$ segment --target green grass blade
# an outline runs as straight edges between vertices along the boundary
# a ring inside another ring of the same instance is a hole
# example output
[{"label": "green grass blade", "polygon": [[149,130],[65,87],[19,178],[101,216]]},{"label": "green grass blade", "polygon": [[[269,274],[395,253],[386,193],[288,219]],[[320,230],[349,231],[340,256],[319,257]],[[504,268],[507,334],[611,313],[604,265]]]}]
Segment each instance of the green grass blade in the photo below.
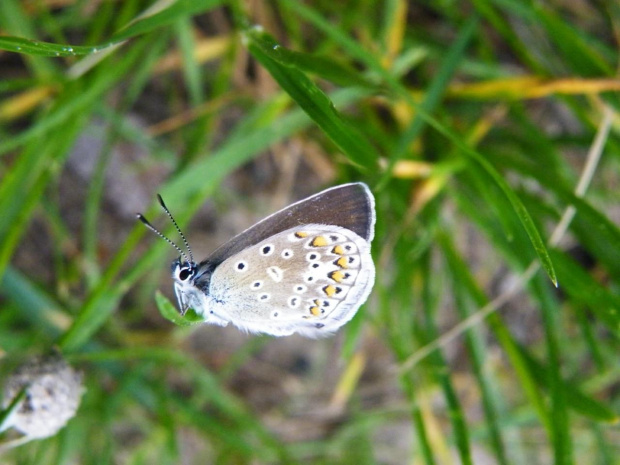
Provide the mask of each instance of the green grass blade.
[{"label": "green grass blade", "polygon": [[192,22],[188,17],[182,17],[175,24],[175,31],[177,34],[183,59],[183,70],[190,96],[190,100],[193,105],[199,105],[204,99],[202,85],[202,75],[199,63],[196,62],[193,53],[196,47],[195,41],[192,35]]},{"label": "green grass blade", "polygon": [[152,42],[147,38],[136,43],[120,60],[113,63],[104,62],[110,69],[99,73],[87,85],[85,89],[82,82],[66,82],[62,93],[57,99],[52,109],[40,117],[36,124],[12,138],[5,141],[0,141],[0,155],[33,141],[37,142],[41,138],[48,132],[56,129],[77,116],[89,114],[88,109],[100,100],[102,96],[121,80],[125,78],[126,74],[140,56],[144,54],[144,49]]},{"label": "green grass blade", "polygon": [[[464,412],[455,390],[450,374],[450,370],[443,355],[437,350],[432,357],[433,373],[442,389],[447,406],[447,412],[454,434],[454,439],[461,463],[466,464],[473,464],[472,460],[468,425],[465,420]],[[438,336],[438,331],[435,325],[436,319],[432,313],[440,299],[442,284],[437,280],[425,280],[422,299],[424,311],[425,331],[430,341]],[[424,259],[426,272],[430,274],[430,261],[428,253]]]},{"label": "green grass blade", "polygon": [[550,396],[552,441],[554,454],[554,463],[559,464],[568,464],[572,462],[572,445],[569,430],[567,397],[565,385],[560,371],[561,363],[559,328],[559,317],[561,313],[557,300],[552,295],[545,282],[535,276],[530,284],[534,295],[538,297],[545,334],[547,357],[549,364],[547,368],[548,386]]},{"label": "green grass blade", "polygon": [[164,318],[178,326],[188,327],[189,326],[193,326],[197,324],[204,323],[204,318],[198,315],[193,309],[189,309],[182,317],[179,312],[179,311],[159,290],[155,295],[156,304],[161,314]]},{"label": "green grass blade", "polygon": [[280,45],[275,42],[269,35],[256,28],[246,30],[244,35],[248,49],[261,63],[281,86],[291,97],[319,126],[346,155],[351,161],[360,166],[369,169],[377,166],[378,160],[378,155],[370,141],[366,140],[365,136],[355,129],[336,109],[333,102],[328,98],[326,94],[303,73],[294,67],[294,63],[288,63],[287,55],[281,56],[279,52]]},{"label": "green grass blade", "polygon": [[[562,290],[570,296],[571,300],[585,306],[600,322],[604,324],[617,335],[620,335],[620,296],[598,282],[572,259],[565,254],[552,250],[552,256],[558,270],[558,274],[563,283]],[[578,313],[582,309],[576,309]]]},{"label": "green grass blade", "polygon": [[[363,75],[346,65],[328,57],[313,55],[292,50],[277,44],[277,54],[270,54],[271,58],[286,66],[295,68],[306,73],[311,73],[341,86],[354,86],[365,87],[371,90],[378,90],[377,84]],[[267,47],[276,45],[270,36],[267,40],[261,40],[261,46],[266,43]]]},{"label": "green grass blade", "polygon": [[476,152],[468,150],[468,154],[474,158],[487,172],[493,179],[508,199],[510,203],[526,232],[536,253],[540,259],[541,265],[554,285],[558,287],[558,280],[547,248],[540,235],[531,216],[517,195],[504,179],[492,166],[487,160],[483,158]]},{"label": "green grass blade", "polygon": [[[608,423],[617,423],[620,419],[620,415],[612,408],[598,401],[584,393],[572,383],[564,381],[562,384],[562,388],[566,397],[566,404],[577,413],[588,417],[593,420]],[[549,367],[544,365],[531,355],[527,349],[522,346],[518,346],[521,355],[523,359],[527,364],[529,370],[541,386],[547,389],[550,388],[549,381]]]},{"label": "green grass blade", "polygon": [[555,46],[555,50],[561,54],[562,62],[570,66],[575,73],[579,75],[594,76],[598,77],[602,74],[610,76],[614,74],[614,70],[596,50],[592,45],[592,38],[588,41],[586,37],[582,37],[582,31],[580,31],[562,17],[553,9],[543,5],[535,5],[533,14],[538,22],[548,31],[548,37],[552,39]]},{"label": "green grass blade", "polygon": [[[10,36],[18,36],[26,38],[36,38],[37,34],[38,24],[30,18],[27,12],[27,8],[25,4],[18,0],[5,0],[0,3],[0,27],[2,31],[1,40],[3,35]],[[53,63],[42,58],[30,56],[26,60],[28,67],[32,69],[34,75],[41,79],[46,79],[55,74],[55,68]]]},{"label": "green grass blade", "polygon": [[[23,387],[18,393],[8,404],[4,409],[0,410],[0,433],[12,426],[10,422],[11,417],[16,411],[22,401],[26,398],[27,392],[27,388]],[[6,404],[7,399],[2,399],[4,404]]]},{"label": "green grass blade", "polygon": [[[523,357],[516,342],[509,329],[497,313],[493,313],[486,319],[510,361],[515,371],[515,375],[519,380],[519,385],[522,391],[529,401],[545,429],[549,432],[551,431],[551,421],[545,399],[526,361]],[[479,227],[491,238],[495,240],[496,250],[502,251],[507,247],[512,253],[512,247],[508,246],[503,235],[499,233],[494,222],[489,224],[479,208],[475,198],[468,198],[465,194],[458,197],[459,204],[469,218],[477,222]],[[485,294],[479,287],[476,281],[466,266],[460,266],[458,273],[459,278],[473,300],[480,309],[490,301]],[[456,266],[457,262],[452,262],[452,266]]]},{"label": "green grass blade", "polygon": [[[551,429],[551,419],[547,417],[544,399],[540,396],[537,385],[545,389],[551,389],[552,376],[548,368],[536,363],[532,356],[525,353],[526,349],[520,346],[515,340],[497,314],[490,314],[488,320],[498,339],[511,359],[511,361],[522,378],[521,386],[529,386],[527,390],[530,399],[534,405],[538,405],[537,410],[543,422]],[[617,416],[613,411],[590,398],[586,398],[569,383],[560,379],[555,379],[556,389],[563,391],[566,398],[566,406],[600,421],[608,421],[613,422]],[[486,303],[484,296],[477,288],[474,280],[465,266],[461,266],[459,275],[461,282],[466,284],[477,304],[481,306]],[[602,299],[600,290],[591,299]],[[563,266],[567,260],[560,257],[556,254]],[[584,285],[586,290],[593,290],[587,282]],[[583,295],[578,300],[584,300]],[[574,288],[573,293],[578,291]],[[578,279],[579,275],[573,278]]]},{"label": "green grass blade", "polygon": [[[484,345],[484,334],[475,328],[466,333],[465,336],[475,376],[481,393],[486,422],[495,456],[500,464],[508,463],[503,439],[498,418],[498,407],[493,397],[491,384],[495,382],[494,374],[485,369],[487,354]],[[455,305],[463,319],[472,314],[469,310],[471,298],[467,287],[463,284],[468,278],[461,275],[466,266],[461,257],[458,256],[453,244],[445,234],[440,234],[438,238],[452,275],[452,285],[455,301]]]},{"label": "green grass blade", "polygon": [[[472,151],[485,172],[477,172],[478,168],[473,165],[469,167],[475,175],[474,179],[480,180],[473,185],[480,188],[484,199],[492,205],[493,211],[497,213],[499,220],[503,227],[509,241],[518,240],[519,235],[517,230],[512,226],[513,218],[508,212],[512,209],[517,212],[517,216],[527,235],[547,274],[551,279],[554,285],[558,284],[556,274],[547,248],[542,239],[530,214],[521,200],[500,174],[496,171],[488,161]],[[483,181],[487,176],[491,178],[505,196],[505,199],[493,194],[493,189]],[[526,253],[523,241],[519,240],[517,244],[521,253]]]},{"label": "green grass blade", "polygon": [[35,56],[56,57],[78,56],[83,55],[89,55],[103,51],[112,44],[101,46],[90,46],[68,45],[58,44],[35,40],[26,39],[13,36],[0,36],[0,49],[6,51]]},{"label": "green grass blade", "polygon": [[222,0],[176,0],[168,7],[162,10],[152,13],[148,11],[142,14],[140,18],[133,22],[110,37],[109,42],[112,43],[120,42],[133,37],[144,34],[171,24],[182,18],[199,14],[212,9],[222,4]]},{"label": "green grass blade", "polygon": [[69,149],[85,122],[83,118],[77,117],[64,127],[64,131],[49,137],[47,146],[42,149],[38,144],[30,146],[10,176],[6,177],[0,185],[0,210],[5,213],[0,219],[0,277],[15,253],[17,245],[25,230],[31,217],[52,177],[52,171],[47,168],[51,159],[61,164],[69,153]]},{"label": "green grass blade", "polygon": [[[572,232],[578,236],[580,241],[591,253],[597,257],[614,276],[620,276],[620,229],[602,212],[593,207],[588,201],[578,197],[567,187],[567,183],[562,181],[562,176],[558,173],[558,181],[555,176],[550,177],[545,166],[538,169],[513,160],[508,166],[534,178],[552,192],[566,206],[573,206],[576,210],[576,214],[571,223],[570,228]],[[534,205],[540,203],[537,199]],[[550,179],[555,180],[550,183]]]},{"label": "green grass blade", "polygon": [[15,301],[22,310],[24,315],[32,324],[37,326],[39,330],[54,337],[60,334],[70,320],[57,302],[43,290],[38,287],[30,280],[20,272],[9,266],[0,280],[0,292],[6,298]]},{"label": "green grass blade", "polygon": [[384,177],[384,183],[387,176],[391,176],[394,163],[408,154],[411,144],[417,139],[428,122],[426,116],[432,114],[440,103],[449,84],[463,59],[468,46],[478,28],[479,22],[477,16],[472,16],[462,27],[442,62],[439,70],[425,94],[421,103],[415,107],[416,115],[409,127],[404,130],[390,158],[390,165]]},{"label": "green grass blade", "polygon": [[[574,233],[593,255],[597,257],[614,276],[620,277],[620,229],[607,217],[595,209],[587,202],[581,199],[571,196],[570,203],[577,209],[577,213],[571,224],[571,229]],[[591,226],[596,224],[596,228]]]},{"label": "green grass blade", "polygon": [[37,56],[58,57],[88,55],[100,52],[113,45],[133,37],[139,36],[175,22],[176,20],[201,13],[214,8],[221,4],[221,0],[177,0],[169,7],[156,13],[145,16],[129,25],[110,37],[106,44],[87,46],[63,44],[58,44],[12,36],[0,36],[0,49],[13,52]]}]

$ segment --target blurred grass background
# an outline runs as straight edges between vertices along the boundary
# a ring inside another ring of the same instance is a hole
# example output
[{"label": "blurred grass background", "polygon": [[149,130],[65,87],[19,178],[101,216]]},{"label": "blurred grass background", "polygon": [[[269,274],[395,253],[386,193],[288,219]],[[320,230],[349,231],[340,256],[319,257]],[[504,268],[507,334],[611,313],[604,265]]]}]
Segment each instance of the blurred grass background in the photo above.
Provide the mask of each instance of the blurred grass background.
[{"label": "blurred grass background", "polygon": [[[342,1],[144,1],[1,0],[0,11],[0,355],[5,362],[59,347],[70,362],[84,372],[86,391],[76,418],[55,437],[21,446],[0,456],[0,463],[39,464],[229,464],[263,463],[414,464],[615,464],[620,460],[620,228],[620,139],[618,57],[620,38],[620,4],[614,1]],[[275,210],[330,185],[359,180],[367,182],[376,194],[378,219],[373,251],[379,273],[373,294],[354,320],[332,339],[249,337],[230,327],[175,327],[158,313],[153,295],[159,289],[172,298],[169,264],[175,252],[134,220],[140,210],[159,225],[168,225],[155,203],[159,191],[185,230],[198,257]]]}]

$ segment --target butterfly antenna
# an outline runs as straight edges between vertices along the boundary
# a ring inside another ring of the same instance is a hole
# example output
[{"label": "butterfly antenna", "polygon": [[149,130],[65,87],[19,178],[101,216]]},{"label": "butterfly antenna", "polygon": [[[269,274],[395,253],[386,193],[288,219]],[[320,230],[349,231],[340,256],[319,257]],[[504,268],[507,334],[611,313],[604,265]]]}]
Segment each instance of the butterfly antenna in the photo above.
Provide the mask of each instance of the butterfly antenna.
[{"label": "butterfly antenna", "polygon": [[[188,262],[190,262],[187,255],[177,244],[172,241],[152,225],[142,214],[138,213],[136,216],[145,226],[167,242],[177,250],[184,258]],[[192,260],[191,262],[193,262],[193,258]]]},{"label": "butterfly antenna", "polygon": [[192,263],[194,262],[193,255],[191,249],[187,240],[185,236],[172,215],[165,204],[161,196],[162,195],[157,194],[158,199],[161,206],[164,210],[172,222],[179,234],[189,254]]}]

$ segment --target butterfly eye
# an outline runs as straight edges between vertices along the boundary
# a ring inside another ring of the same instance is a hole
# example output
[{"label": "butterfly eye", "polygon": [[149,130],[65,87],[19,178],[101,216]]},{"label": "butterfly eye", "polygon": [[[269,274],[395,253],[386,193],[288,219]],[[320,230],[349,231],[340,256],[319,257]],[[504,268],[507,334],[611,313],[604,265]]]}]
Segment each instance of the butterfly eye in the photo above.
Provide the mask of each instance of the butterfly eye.
[{"label": "butterfly eye", "polygon": [[186,268],[184,268],[179,271],[179,279],[182,281],[186,281],[191,275],[192,274],[190,269]]}]

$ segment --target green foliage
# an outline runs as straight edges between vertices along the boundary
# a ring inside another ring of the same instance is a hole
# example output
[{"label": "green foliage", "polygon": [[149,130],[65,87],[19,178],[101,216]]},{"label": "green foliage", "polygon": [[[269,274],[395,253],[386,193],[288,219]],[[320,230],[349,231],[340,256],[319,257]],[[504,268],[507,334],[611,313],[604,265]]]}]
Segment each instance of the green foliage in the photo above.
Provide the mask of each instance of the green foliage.
[{"label": "green foliage", "polygon": [[175,324],[179,326],[193,326],[203,321],[203,318],[198,315],[193,309],[189,309],[185,315],[181,316],[178,310],[161,292],[157,292],[155,297],[158,308],[163,317]]},{"label": "green foliage", "polygon": [[[620,273],[618,90],[619,8],[614,2],[546,4],[526,1],[418,2],[391,0],[376,2],[254,2],[251,12],[239,1],[199,0],[52,3],[0,1],[0,307],[0,354],[8,360],[57,348],[84,372],[87,391],[76,417],[57,436],[3,451],[1,446],[16,439],[12,430],[0,434],[0,462],[21,464],[108,463],[476,463],[481,456],[491,463],[616,463],[620,455],[619,407]],[[240,335],[234,328],[204,327],[193,311],[181,317],[170,300],[169,245],[151,236],[125,207],[137,199],[149,219],[161,213],[156,202],[143,204],[160,192],[182,227],[198,216],[191,238],[194,252],[207,250],[207,229],[216,229],[218,240],[276,209],[258,200],[285,195],[291,201],[331,184],[356,180],[368,182],[376,196],[378,219],[373,251],[379,275],[369,302],[336,337],[320,341]],[[16,399],[4,399],[0,424],[16,405]],[[240,225],[229,226],[242,211],[250,212]]]}]

